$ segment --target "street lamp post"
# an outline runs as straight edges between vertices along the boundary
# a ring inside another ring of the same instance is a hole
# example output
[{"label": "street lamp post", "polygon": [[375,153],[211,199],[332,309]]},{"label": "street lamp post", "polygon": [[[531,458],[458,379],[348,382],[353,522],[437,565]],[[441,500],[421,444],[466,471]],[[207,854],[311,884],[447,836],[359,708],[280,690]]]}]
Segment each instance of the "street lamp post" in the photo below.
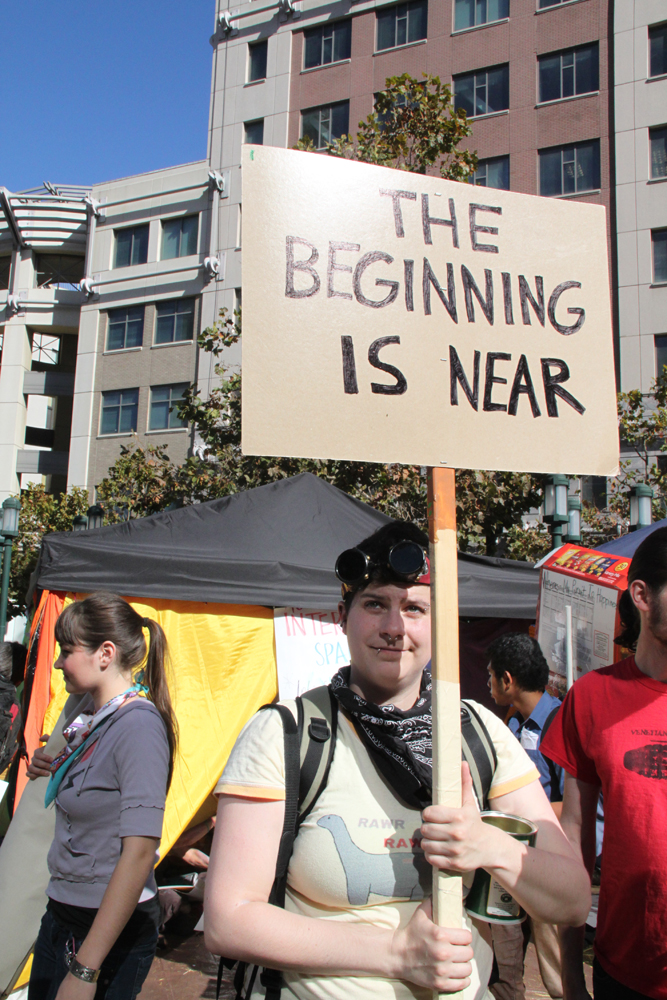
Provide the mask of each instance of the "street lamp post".
[{"label": "street lamp post", "polygon": [[637,484],[629,490],[630,508],[630,531],[634,531],[638,529],[650,526],[652,522],[652,502],[654,495],[652,488],[645,484]]},{"label": "street lamp post", "polygon": [[553,475],[546,481],[544,493],[543,520],[549,525],[552,537],[552,547],[557,548],[562,544],[565,527],[569,522],[568,505],[568,478],[563,475]]},{"label": "street lamp post", "polygon": [[15,497],[9,497],[4,502],[2,508],[2,523],[0,530],[3,554],[2,561],[2,576],[0,590],[0,641],[4,641],[7,622],[7,608],[13,539],[18,536],[18,529],[20,506],[20,500]]},{"label": "street lamp post", "polygon": [[96,529],[103,526],[104,510],[98,503],[88,508],[87,514],[88,520],[88,529]]},{"label": "street lamp post", "polygon": [[582,506],[580,498],[575,496],[568,496],[567,500],[568,508],[568,519],[567,532],[564,537],[564,541],[577,544],[581,544],[581,512]]}]

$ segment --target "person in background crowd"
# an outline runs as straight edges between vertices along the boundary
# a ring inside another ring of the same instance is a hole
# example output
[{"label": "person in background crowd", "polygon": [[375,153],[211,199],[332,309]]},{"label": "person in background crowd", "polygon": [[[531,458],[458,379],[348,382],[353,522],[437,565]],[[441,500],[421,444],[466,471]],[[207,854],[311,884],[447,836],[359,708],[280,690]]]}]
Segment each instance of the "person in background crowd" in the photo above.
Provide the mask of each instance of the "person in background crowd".
[{"label": "person in background crowd", "polygon": [[[464,927],[437,927],[431,917],[432,867],[463,873],[468,888],[475,868],[484,867],[531,912],[546,920],[585,920],[590,900],[585,872],[568,845],[540,785],[535,767],[506,727],[489,711],[475,704],[496,748],[497,764],[488,795],[495,809],[524,816],[538,825],[537,848],[529,848],[481,820],[467,764],[462,766],[463,801],[460,809],[431,805],[431,677],[426,669],[431,651],[430,569],[426,555],[428,540],[415,525],[392,521],[351,551],[366,567],[342,589],[341,622],[349,643],[351,664],[333,677],[330,690],[337,703],[338,737],[325,788],[299,828],[287,876],[286,908],[269,904],[285,813],[284,732],[277,711],[259,711],[240,734],[216,790],[220,798],[206,891],[205,938],[208,950],[282,972],[284,1000],[337,1000],[347,996],[362,1000],[428,1000],[432,991],[457,992],[469,1000],[485,996],[492,960],[489,925],[462,915]],[[393,549],[409,540],[421,548],[418,571],[400,574],[392,560]],[[260,997],[262,976],[255,976],[249,991]]]},{"label": "person in background crowd", "polygon": [[19,708],[16,694],[16,688],[12,680],[13,664],[13,643],[4,641],[0,646],[0,776],[11,762],[14,747],[9,746],[19,712]]},{"label": "person in background crowd", "polygon": [[[628,572],[628,587],[620,597],[619,612],[624,632],[615,640],[623,649],[635,649],[635,654],[610,666],[590,671],[574,683],[543,742],[543,751],[567,770],[561,825],[591,873],[595,858],[595,825],[599,791],[603,790],[605,823],[593,977],[595,1000],[667,1000],[667,840],[664,834],[667,815],[665,780],[667,773],[667,528],[656,529],[638,546]],[[582,965],[584,926],[561,928],[562,972],[566,1000],[588,1000]]]},{"label": "person in background crowd", "polygon": [[[489,688],[496,705],[516,708],[516,714],[510,718],[508,725],[538,769],[541,783],[556,815],[560,817],[564,778],[563,770],[540,753],[542,736],[561,707],[561,702],[546,691],[549,672],[548,664],[537,641],[524,633],[507,633],[489,645]],[[522,928],[516,925],[492,927],[492,934],[500,978],[491,988],[498,1000],[510,1000],[523,997],[525,993],[523,978],[525,949],[532,934],[536,949],[541,977],[552,999],[563,997],[560,969],[560,954],[557,927],[528,917]]]},{"label": "person in background crowd", "polygon": [[[176,728],[165,675],[166,638],[157,621],[141,617],[125,600],[113,594],[98,593],[68,606],[57,619],[55,634],[61,650],[55,667],[63,672],[67,692],[90,696],[80,707],[90,707],[65,729],[66,746],[55,759],[37,749],[27,771],[31,779],[49,776],[45,804],[56,803],[55,836],[47,859],[51,878],[47,888],[48,903],[35,946],[28,1000],[132,1000],[140,991],[156,951],[160,911],[153,869],[161,834],[166,792],[171,778],[176,742]],[[145,628],[150,636],[143,683],[131,678],[146,656]]]}]

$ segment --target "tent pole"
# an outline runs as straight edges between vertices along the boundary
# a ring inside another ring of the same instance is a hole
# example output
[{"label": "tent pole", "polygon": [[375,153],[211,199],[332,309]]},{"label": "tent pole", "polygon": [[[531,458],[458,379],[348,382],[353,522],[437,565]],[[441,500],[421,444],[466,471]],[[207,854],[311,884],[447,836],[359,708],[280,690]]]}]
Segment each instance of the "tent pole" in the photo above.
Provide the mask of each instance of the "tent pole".
[{"label": "tent pole", "polygon": [[[431,575],[432,629],[433,803],[441,805],[461,807],[461,759],[458,598],[455,474],[453,469],[428,468],[428,513]],[[459,928],[462,924],[462,877],[433,869],[433,919],[437,925]]]}]

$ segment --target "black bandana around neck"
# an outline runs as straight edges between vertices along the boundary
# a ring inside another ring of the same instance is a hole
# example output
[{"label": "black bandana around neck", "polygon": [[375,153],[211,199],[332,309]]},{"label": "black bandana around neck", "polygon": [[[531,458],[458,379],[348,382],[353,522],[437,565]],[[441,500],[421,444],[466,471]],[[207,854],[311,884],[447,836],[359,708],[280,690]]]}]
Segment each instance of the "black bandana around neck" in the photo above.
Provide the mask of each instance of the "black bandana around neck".
[{"label": "black bandana around neck", "polygon": [[350,716],[358,734],[371,752],[372,759],[393,790],[408,806],[421,810],[432,802],[432,754],[431,675],[426,669],[423,673],[419,698],[410,709],[402,710],[390,705],[380,707],[365,700],[350,689],[350,667],[343,667],[331,679],[330,687],[340,706]]}]

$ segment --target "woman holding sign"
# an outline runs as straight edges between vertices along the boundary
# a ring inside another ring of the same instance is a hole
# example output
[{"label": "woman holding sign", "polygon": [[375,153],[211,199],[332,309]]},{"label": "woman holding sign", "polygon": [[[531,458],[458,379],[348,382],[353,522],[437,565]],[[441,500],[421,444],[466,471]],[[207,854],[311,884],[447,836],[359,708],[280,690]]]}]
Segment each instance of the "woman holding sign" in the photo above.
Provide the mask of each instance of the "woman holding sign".
[{"label": "woman holding sign", "polygon": [[[485,794],[493,809],[527,818],[539,828],[535,849],[482,822],[468,766],[463,764],[463,801],[460,810],[431,805],[431,683],[428,669],[431,645],[430,582],[426,536],[412,525],[393,522],[338,558],[336,571],[344,586],[340,618],[350,646],[351,665],[334,676],[329,688],[337,710],[331,728],[336,737],[333,759],[316,801],[299,826],[289,865],[284,903],[272,892],[286,808],[291,808],[286,792],[283,722],[278,711],[260,711],[241,732],[216,790],[220,801],[207,887],[205,922],[207,948],[282,974],[246,971],[246,993],[276,1000],[281,990],[302,1000],[341,1000],[351,995],[382,1000],[428,996],[432,989],[452,992],[464,989],[470,999],[484,996],[492,964],[489,925],[465,916],[457,928],[439,928],[431,919],[430,891],[432,866],[464,874],[464,884],[470,886],[475,868],[485,868],[527,911],[542,921],[578,925],[586,919],[590,899],[588,877],[562,832],[541,787],[536,769],[507,728],[481,705],[470,709],[495,748],[495,767]],[[327,736],[310,724],[312,743]]]}]

